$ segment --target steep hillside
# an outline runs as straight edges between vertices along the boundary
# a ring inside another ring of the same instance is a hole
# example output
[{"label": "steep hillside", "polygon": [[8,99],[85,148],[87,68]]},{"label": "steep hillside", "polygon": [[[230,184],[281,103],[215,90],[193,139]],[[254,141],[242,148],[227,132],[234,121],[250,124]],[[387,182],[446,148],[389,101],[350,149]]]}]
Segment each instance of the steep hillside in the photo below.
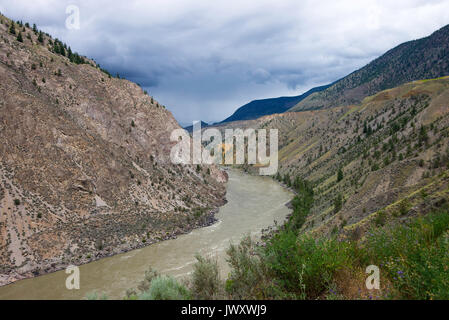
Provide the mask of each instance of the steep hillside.
[{"label": "steep hillside", "polygon": [[361,69],[352,73],[344,78],[336,82],[329,88],[321,92],[313,94],[296,105],[290,111],[310,110],[327,108],[337,106],[342,106],[360,103],[364,97],[375,94],[380,91],[398,86],[407,82],[422,79],[436,78],[449,75],[449,25],[425,38],[404,43],[391,50]]},{"label": "steep hillside", "polygon": [[325,235],[336,234],[359,237],[370,227],[423,214],[449,200],[449,77],[440,79],[417,81],[364,98],[362,104],[323,110],[285,113],[263,117],[257,120],[237,122],[217,127],[223,129],[227,127],[279,129],[279,152],[280,170],[276,178],[291,186],[297,177],[307,180],[315,187],[315,202],[304,225],[303,230]]},{"label": "steep hillside", "polygon": [[224,202],[226,175],[216,168],[173,165],[170,161],[170,133],[179,126],[172,114],[134,83],[112,77],[92,61],[72,53],[68,46],[26,25],[13,24],[8,18],[0,16],[0,241],[0,285],[22,278],[53,271],[69,264],[81,264],[97,258],[125,251],[180,234],[213,221],[212,212]]},{"label": "steep hillside", "polygon": [[283,113],[292,107],[312,94],[326,89],[331,85],[327,85],[314,88],[301,95],[292,97],[284,97],[265,99],[259,100],[255,100],[239,108],[229,117],[221,122],[219,123],[225,123],[235,121],[247,120],[256,119],[262,116],[279,113]]}]

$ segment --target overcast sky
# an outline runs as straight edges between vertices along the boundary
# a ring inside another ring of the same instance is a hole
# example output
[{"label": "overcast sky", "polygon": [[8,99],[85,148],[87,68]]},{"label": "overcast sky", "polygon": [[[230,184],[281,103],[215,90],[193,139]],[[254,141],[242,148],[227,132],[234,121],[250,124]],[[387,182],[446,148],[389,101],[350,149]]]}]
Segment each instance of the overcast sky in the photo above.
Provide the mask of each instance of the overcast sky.
[{"label": "overcast sky", "polygon": [[[130,0],[124,1],[0,0],[0,11],[11,18],[37,24],[39,28],[64,41],[79,53],[95,59],[101,66],[139,84],[169,109],[182,124],[201,119],[208,122],[223,120],[239,107],[254,99],[300,94],[314,86],[330,83],[363,66],[370,61],[400,43],[426,36],[449,23],[449,0],[396,0],[392,1],[356,0],[270,0],[225,0]],[[66,29],[66,7],[70,4],[78,6],[80,11],[80,30]]]}]

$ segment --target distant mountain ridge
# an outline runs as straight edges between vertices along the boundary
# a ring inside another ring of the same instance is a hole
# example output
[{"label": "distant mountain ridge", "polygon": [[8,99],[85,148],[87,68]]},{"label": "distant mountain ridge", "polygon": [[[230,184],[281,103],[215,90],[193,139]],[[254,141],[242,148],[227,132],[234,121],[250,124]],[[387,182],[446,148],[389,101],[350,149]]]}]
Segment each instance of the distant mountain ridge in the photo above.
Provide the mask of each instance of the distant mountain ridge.
[{"label": "distant mountain ridge", "polygon": [[[184,129],[190,133],[193,132],[193,125],[188,126],[184,127]],[[201,121],[201,128],[205,128],[205,127],[209,126],[209,124],[203,121]]]},{"label": "distant mountain ridge", "polygon": [[271,98],[267,99],[255,100],[237,109],[231,116],[224,120],[218,123],[223,123],[235,121],[256,119],[263,116],[272,114],[281,113],[286,111],[310,95],[314,93],[319,92],[326,89],[332,84],[323,86],[316,87],[299,96],[287,97]]},{"label": "distant mountain ridge", "polygon": [[395,87],[414,80],[436,78],[449,75],[449,24],[431,34],[430,36],[417,40],[406,42],[390,50],[364,67],[335,82],[334,84],[325,90],[313,94],[302,100],[288,111],[296,111],[320,109],[324,109],[337,106],[356,104],[360,103],[366,96],[370,96],[383,90]]}]

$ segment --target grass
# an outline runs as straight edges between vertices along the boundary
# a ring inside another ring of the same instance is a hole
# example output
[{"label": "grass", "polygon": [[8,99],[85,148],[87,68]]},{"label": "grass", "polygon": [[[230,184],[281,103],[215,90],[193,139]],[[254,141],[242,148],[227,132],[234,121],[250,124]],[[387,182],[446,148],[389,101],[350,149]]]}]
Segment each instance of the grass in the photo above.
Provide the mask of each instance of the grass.
[{"label": "grass", "polygon": [[449,279],[448,275],[449,267],[449,214],[447,208],[437,212],[433,213],[423,218],[418,218],[408,225],[402,225],[380,229],[368,236],[363,252],[365,262],[377,264],[385,271],[398,292],[399,298],[412,299],[449,299]]},{"label": "grass", "polygon": [[442,76],[444,77],[440,77],[431,79],[418,80],[415,82],[420,83],[425,83],[437,80],[449,79],[449,76]]}]

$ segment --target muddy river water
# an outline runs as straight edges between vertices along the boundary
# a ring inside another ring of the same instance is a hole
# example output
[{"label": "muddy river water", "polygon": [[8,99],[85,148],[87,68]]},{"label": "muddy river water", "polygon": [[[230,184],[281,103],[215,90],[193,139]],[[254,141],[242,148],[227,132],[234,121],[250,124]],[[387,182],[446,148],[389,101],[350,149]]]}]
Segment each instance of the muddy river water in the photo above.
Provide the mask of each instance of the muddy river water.
[{"label": "muddy river water", "polygon": [[258,237],[261,229],[273,225],[275,220],[282,222],[290,210],[284,205],[294,196],[269,177],[252,176],[230,169],[227,187],[227,196],[228,203],[221,208],[216,216],[219,221],[211,226],[195,230],[188,234],[182,235],[175,239],[165,241],[125,253],[106,258],[80,266],[80,290],[68,290],[65,285],[67,275],[64,270],[34,278],[22,280],[0,288],[0,299],[84,299],[89,292],[105,293],[109,299],[120,299],[124,296],[126,289],[136,286],[143,278],[144,273],[150,265],[161,273],[183,278],[190,273],[195,262],[194,254],[199,253],[206,256],[211,256],[217,259],[223,276],[229,271],[226,261],[226,250],[231,242],[236,244],[246,233]]}]

